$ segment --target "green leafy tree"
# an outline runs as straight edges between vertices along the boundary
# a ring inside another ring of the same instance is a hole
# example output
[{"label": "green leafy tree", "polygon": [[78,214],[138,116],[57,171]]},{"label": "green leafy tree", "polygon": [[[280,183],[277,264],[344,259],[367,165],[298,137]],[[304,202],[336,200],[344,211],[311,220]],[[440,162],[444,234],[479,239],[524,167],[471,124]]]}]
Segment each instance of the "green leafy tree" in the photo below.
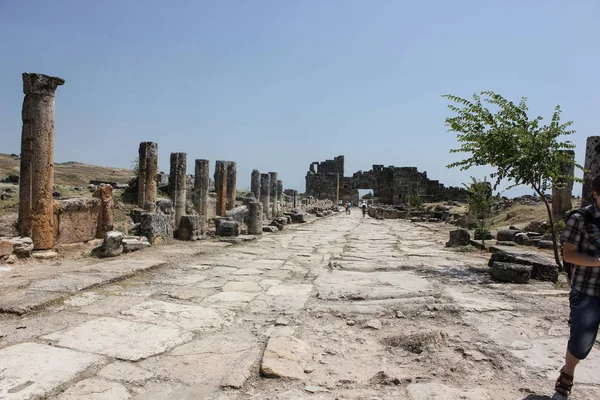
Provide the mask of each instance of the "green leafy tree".
[{"label": "green leafy tree", "polygon": [[138,177],[139,175],[139,156],[136,156],[135,158],[131,160],[131,168],[133,171],[135,177]]},{"label": "green leafy tree", "polygon": [[[527,111],[526,98],[522,98],[518,105],[491,91],[483,91],[480,95],[474,94],[472,101],[451,95],[442,96],[452,102],[447,107],[457,115],[445,119],[450,132],[455,132],[460,145],[458,149],[449,150],[453,153],[469,153],[466,159],[450,164],[448,168],[459,167],[462,171],[474,166],[492,166],[496,171],[490,176],[495,179],[494,190],[504,179],[510,184],[509,188],[520,185],[526,185],[532,188],[544,202],[550,223],[556,263],[562,269],[558,250],[555,226],[550,206],[544,193],[552,188],[552,183],[569,178],[561,175],[561,164],[575,165],[578,169],[584,169],[560,150],[575,149],[571,141],[559,141],[561,137],[575,133],[570,128],[572,121],[560,123],[561,107],[556,105],[549,124],[542,124],[543,117],[528,118]],[[487,109],[486,104],[492,106],[493,110]]]},{"label": "green leafy tree", "polygon": [[422,207],[423,203],[423,202],[422,198],[418,195],[414,193],[410,193],[412,194],[409,194],[409,203],[410,207],[417,209],[419,209]]},{"label": "green leafy tree", "polygon": [[479,181],[473,177],[471,177],[472,181],[469,185],[463,184],[467,191],[468,212],[474,217],[477,223],[476,231],[483,235],[482,243],[485,243],[485,237],[489,232],[489,221],[492,214],[492,207],[495,202],[491,183],[487,181],[486,176],[483,181]]},{"label": "green leafy tree", "polygon": [[373,199],[373,197],[374,197],[372,192],[369,192],[367,193],[360,198],[362,199]]}]

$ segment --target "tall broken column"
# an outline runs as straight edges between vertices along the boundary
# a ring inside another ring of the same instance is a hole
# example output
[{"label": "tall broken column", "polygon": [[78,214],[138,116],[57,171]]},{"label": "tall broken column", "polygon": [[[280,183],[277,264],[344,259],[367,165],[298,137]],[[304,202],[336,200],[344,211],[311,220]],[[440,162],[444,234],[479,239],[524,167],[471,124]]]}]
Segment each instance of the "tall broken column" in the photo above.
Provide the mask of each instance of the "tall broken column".
[{"label": "tall broken column", "polygon": [[292,195],[292,205],[294,209],[297,208],[297,190],[293,190]]},{"label": "tall broken column", "polygon": [[260,170],[255,169],[252,171],[251,178],[251,191],[253,195],[257,200],[257,202],[260,198],[260,197],[261,175],[259,171]]},{"label": "tall broken column", "polygon": [[249,204],[249,213],[247,223],[247,231],[249,235],[262,235],[262,213],[263,215],[262,204],[259,202],[253,202]]},{"label": "tall broken column", "polygon": [[277,217],[278,213],[277,208],[277,203],[278,199],[277,194],[277,183],[278,173],[276,172],[269,172],[270,180],[270,194],[272,206],[271,214],[271,218],[273,218]]},{"label": "tall broken column", "polygon": [[586,147],[585,164],[584,166],[585,170],[583,179],[581,203],[581,208],[589,204],[590,204],[592,193],[592,183],[594,178],[600,175],[600,136],[591,136],[587,138]]},{"label": "tall broken column", "polygon": [[225,216],[226,211],[227,199],[227,163],[221,160],[217,160],[215,166],[214,179],[214,183],[217,196],[216,201],[216,216]]},{"label": "tall broken column", "polygon": [[575,154],[574,150],[565,150],[560,152],[567,157],[567,160],[560,165],[560,174],[563,178],[559,179],[557,182],[553,182],[552,197],[552,213],[555,218],[562,218],[568,211],[572,209],[572,203],[571,201],[573,186]]},{"label": "tall broken column", "polygon": [[208,221],[208,210],[209,188],[210,175],[209,172],[209,160],[197,159],[195,163],[194,192],[194,207],[197,212],[204,217],[204,221]]},{"label": "tall broken column", "polygon": [[154,142],[141,142],[139,148],[138,188],[138,206],[149,212],[155,212],[156,208],[157,187],[156,178],[158,167],[158,144]]},{"label": "tall broken column", "polygon": [[260,200],[263,205],[263,213],[265,213],[267,218],[270,218],[269,205],[270,207],[270,181],[271,181],[269,173],[262,173],[261,176],[261,184],[260,188],[261,192]]},{"label": "tall broken column", "polygon": [[53,160],[54,150],[54,131],[55,89],[66,82],[61,78],[32,73],[22,73],[23,91],[25,96],[22,108],[22,129],[19,204],[19,214],[18,221],[19,233],[23,236],[31,236],[35,249],[50,249],[54,244],[53,190],[54,164]]},{"label": "tall broken column", "polygon": [[277,180],[277,193],[278,201],[281,202],[281,206],[282,207],[278,208],[278,212],[277,216],[281,216],[283,211],[283,205],[284,201],[283,192],[283,184],[282,180]]},{"label": "tall broken column", "polygon": [[179,226],[180,220],[183,215],[185,215],[186,201],[186,183],[187,179],[186,172],[186,160],[187,156],[186,153],[171,153],[170,160],[169,194],[173,203],[175,219],[174,220],[174,226],[176,230]]},{"label": "tall broken column", "polygon": [[236,207],[236,193],[237,171],[237,166],[236,162],[230,161],[227,164],[227,181],[226,198],[227,200],[226,205],[226,209],[230,210]]}]

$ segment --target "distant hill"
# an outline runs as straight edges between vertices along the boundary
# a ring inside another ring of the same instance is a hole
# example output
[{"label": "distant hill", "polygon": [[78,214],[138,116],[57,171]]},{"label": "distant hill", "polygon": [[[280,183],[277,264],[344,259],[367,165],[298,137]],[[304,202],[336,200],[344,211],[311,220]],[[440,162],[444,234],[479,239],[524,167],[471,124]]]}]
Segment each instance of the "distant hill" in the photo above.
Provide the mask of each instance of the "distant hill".
[{"label": "distant hill", "polygon": [[[84,164],[79,162],[70,161],[65,163],[55,163],[55,172],[54,181],[55,185],[72,186],[87,185],[90,180],[100,180],[121,183],[127,183],[134,175],[133,170],[129,169],[116,168],[97,166]],[[0,153],[0,181],[10,175],[19,175],[20,165],[20,157],[13,155]]]}]

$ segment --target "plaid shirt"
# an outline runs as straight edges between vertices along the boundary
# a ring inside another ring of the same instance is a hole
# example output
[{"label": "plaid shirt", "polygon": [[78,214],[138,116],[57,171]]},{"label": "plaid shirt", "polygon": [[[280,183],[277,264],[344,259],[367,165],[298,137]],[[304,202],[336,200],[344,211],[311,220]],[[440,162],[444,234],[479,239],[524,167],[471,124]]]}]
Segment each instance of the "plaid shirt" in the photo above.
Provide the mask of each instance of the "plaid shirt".
[{"label": "plaid shirt", "polygon": [[[595,202],[583,209],[585,211],[593,210],[593,218],[594,220],[585,225],[585,216],[580,213],[575,213],[570,216],[566,223],[566,228],[561,237],[561,241],[570,243],[577,246],[580,253],[593,257],[600,257],[600,228],[597,226],[596,221],[600,216],[600,211]],[[572,268],[571,287],[589,296],[600,297],[600,267],[587,267],[573,264]]]}]

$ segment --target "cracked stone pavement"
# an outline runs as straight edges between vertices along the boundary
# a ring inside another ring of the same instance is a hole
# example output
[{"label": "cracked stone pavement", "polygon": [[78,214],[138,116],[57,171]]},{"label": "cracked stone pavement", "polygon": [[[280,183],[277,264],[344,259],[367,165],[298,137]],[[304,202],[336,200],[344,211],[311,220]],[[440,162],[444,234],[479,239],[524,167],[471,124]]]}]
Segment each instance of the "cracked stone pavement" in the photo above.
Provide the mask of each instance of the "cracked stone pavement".
[{"label": "cracked stone pavement", "polygon": [[[499,284],[491,280],[486,272],[487,253],[444,249],[449,227],[437,224],[416,224],[403,220],[377,220],[339,214],[312,223],[292,226],[282,232],[266,236],[259,241],[232,246],[203,243],[160,246],[134,256],[160,266],[142,270],[121,281],[79,286],[68,280],[33,282],[32,287],[49,291],[58,284],[63,297],[23,316],[0,314],[0,399],[203,399],[438,399],[548,399],[567,343],[568,292],[539,281],[528,285]],[[576,399],[600,399],[600,346],[598,342],[589,359],[579,366],[574,393]],[[102,275],[102,264],[95,264],[94,274]]]}]

